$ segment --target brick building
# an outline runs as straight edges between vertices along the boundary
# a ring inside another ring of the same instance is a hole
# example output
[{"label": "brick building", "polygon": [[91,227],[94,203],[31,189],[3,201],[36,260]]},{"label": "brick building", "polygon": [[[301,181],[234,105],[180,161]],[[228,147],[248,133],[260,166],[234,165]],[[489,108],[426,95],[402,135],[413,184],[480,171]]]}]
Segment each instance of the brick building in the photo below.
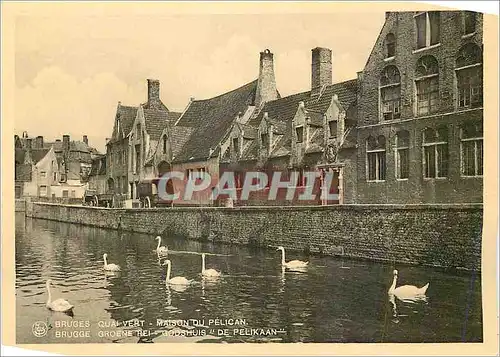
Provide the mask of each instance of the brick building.
[{"label": "brick building", "polygon": [[15,136],[15,198],[30,197],[51,197],[52,193],[51,187],[57,184],[59,177],[58,175],[59,171],[56,154],[53,147],[45,148],[40,143],[40,138],[34,144],[32,138],[28,138],[27,134],[23,134],[22,138]]},{"label": "brick building", "polygon": [[432,11],[428,12],[389,12],[364,69],[359,75],[360,89],[358,94],[357,163],[358,188],[355,203],[445,203],[482,202],[483,182],[483,112],[482,89],[483,76],[482,67],[482,14],[465,11]]},{"label": "brick building", "polygon": [[137,198],[137,184],[155,177],[155,153],[161,135],[169,120],[174,121],[179,117],[179,113],[171,112],[163,103],[160,98],[160,81],[153,79],[148,79],[148,101],[136,107],[130,106],[124,106],[118,103],[112,135],[107,142],[107,193],[115,193],[117,205],[123,205],[125,200],[132,200]]},{"label": "brick building", "polygon": [[[245,179],[244,173],[248,171],[262,171],[267,173],[270,179],[275,171],[281,172],[281,181],[296,181],[290,185],[296,186],[296,197],[292,200],[279,199],[273,202],[267,200],[269,187],[254,195],[248,202],[239,201],[235,204],[306,204],[295,200],[307,186],[316,184],[304,176],[305,171],[321,173],[330,169],[334,175],[335,193],[340,193],[339,199],[331,202],[322,202],[319,193],[317,199],[307,204],[337,203],[352,200],[355,193],[356,185],[355,181],[349,181],[345,188],[343,177],[351,177],[355,172],[355,139],[357,79],[332,84],[332,51],[328,48],[318,48],[312,49],[311,80],[311,90],[269,101],[263,105],[260,110],[249,117],[242,116],[237,118],[230,133],[228,142],[222,155],[221,171],[236,171],[236,186],[241,187]],[[295,177],[290,176],[295,172]]]},{"label": "brick building", "polygon": [[[53,142],[45,142],[43,135],[31,139],[25,131],[22,136],[15,136],[16,159],[16,172],[20,173],[16,177],[16,181],[26,182],[22,185],[16,185],[16,196],[34,196],[50,200],[62,198],[66,199],[82,199],[87,184],[93,156],[98,154],[97,150],[89,146],[87,137],[85,134],[82,141],[71,141],[69,135],[63,135],[63,140],[58,139]],[[53,160],[45,160],[46,155],[55,156],[55,167],[52,163]]]},{"label": "brick building", "polygon": [[[160,160],[157,173],[162,174],[169,170],[181,172],[185,174],[186,179],[190,179],[192,172],[208,172],[212,178],[218,178],[221,154],[229,146],[230,140],[229,134],[236,119],[247,120],[260,111],[266,102],[279,98],[279,93],[276,88],[274,70],[273,55],[268,49],[260,53],[259,74],[257,79],[236,89],[212,98],[200,100],[191,99],[187,107],[174,124],[169,123],[162,134],[162,144],[157,153]],[[193,200],[178,202],[182,204],[211,204],[210,192],[206,190],[205,194],[193,195]],[[185,184],[181,184],[176,190]]]}]

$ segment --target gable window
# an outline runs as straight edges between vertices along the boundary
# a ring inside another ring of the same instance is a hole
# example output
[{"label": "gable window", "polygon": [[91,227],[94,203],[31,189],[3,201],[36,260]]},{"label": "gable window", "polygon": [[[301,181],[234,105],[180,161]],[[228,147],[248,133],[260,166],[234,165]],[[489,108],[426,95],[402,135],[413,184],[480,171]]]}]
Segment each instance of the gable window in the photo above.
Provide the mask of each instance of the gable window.
[{"label": "gable window", "polygon": [[388,33],[385,39],[386,54],[386,58],[390,58],[395,56],[396,44],[396,39],[394,34],[392,33]]},{"label": "gable window", "polygon": [[47,186],[40,186],[39,189],[39,196],[44,197],[48,196],[47,195]]},{"label": "gable window", "polygon": [[163,136],[162,145],[163,143],[162,148],[162,153],[165,154],[166,154],[167,150],[167,136],[165,135]]},{"label": "gable window", "polygon": [[267,133],[262,133],[260,137],[261,137],[261,143],[262,147],[266,152],[266,154],[269,150],[269,134]]},{"label": "gable window", "polygon": [[415,78],[417,101],[417,115],[424,115],[432,113],[438,109],[439,95],[439,70],[437,60],[432,56],[428,55],[420,58],[417,62],[415,73],[416,80]]},{"label": "gable window", "polygon": [[366,140],[367,162],[367,181],[385,181],[386,171],[386,141],[384,136],[380,135],[377,139],[371,136]]},{"label": "gable window", "polygon": [[384,69],[380,78],[379,88],[382,118],[385,120],[399,119],[401,115],[400,113],[401,97],[401,80],[399,72],[396,66],[391,65]]},{"label": "gable window", "polygon": [[240,138],[236,137],[232,139],[233,145],[233,150],[236,156],[240,155],[239,154],[239,139]]},{"label": "gable window", "polygon": [[409,132],[404,130],[399,132],[398,132],[395,138],[396,140],[396,179],[408,179],[409,175]]},{"label": "gable window", "polygon": [[483,129],[482,124],[466,123],[461,128],[461,172],[463,176],[483,176]]},{"label": "gable window", "polygon": [[425,178],[445,178],[448,174],[448,129],[444,126],[436,130],[429,128],[425,129],[423,133],[423,170]]},{"label": "gable window", "polygon": [[192,180],[193,178],[193,169],[187,169],[186,172],[186,176],[187,180]]},{"label": "gable window", "polygon": [[482,106],[483,102],[483,84],[482,61],[482,52],[478,45],[470,43],[463,46],[459,51],[456,60],[457,97],[457,102],[458,108],[472,108]]},{"label": "gable window", "polygon": [[329,128],[329,134],[331,138],[337,138],[337,124],[338,124],[336,120],[331,120],[328,122]]},{"label": "gable window", "polygon": [[415,17],[417,49],[423,48],[438,44],[440,41],[440,12],[436,11],[429,12],[418,13]]},{"label": "gable window", "polygon": [[41,171],[40,173],[40,177],[42,178],[46,178],[46,172],[45,171]]},{"label": "gable window", "polygon": [[464,11],[463,16],[464,31],[464,35],[471,34],[473,34],[476,30],[476,17],[477,13],[472,11]]},{"label": "gable window", "polygon": [[136,145],[135,148],[136,157],[135,160],[135,173],[139,173],[141,157],[140,152],[140,145]]},{"label": "gable window", "polygon": [[140,123],[136,125],[137,139],[139,140],[141,136],[141,127]]},{"label": "gable window", "polygon": [[303,126],[299,126],[301,127],[298,127],[294,130],[296,131],[297,143],[301,143],[303,142],[304,130]]}]

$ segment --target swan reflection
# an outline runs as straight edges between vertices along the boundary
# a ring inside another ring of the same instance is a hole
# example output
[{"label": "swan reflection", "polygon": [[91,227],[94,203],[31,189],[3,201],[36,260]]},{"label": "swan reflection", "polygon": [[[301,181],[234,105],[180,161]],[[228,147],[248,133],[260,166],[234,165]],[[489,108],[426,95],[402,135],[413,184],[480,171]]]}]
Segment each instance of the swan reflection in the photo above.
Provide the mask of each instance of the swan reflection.
[{"label": "swan reflection", "polygon": [[427,296],[421,296],[409,298],[400,298],[393,294],[388,294],[389,300],[392,306],[392,314],[394,323],[400,323],[399,317],[407,317],[408,315],[399,314],[398,311],[397,301],[404,306],[413,305],[424,305],[428,303],[428,299]]}]

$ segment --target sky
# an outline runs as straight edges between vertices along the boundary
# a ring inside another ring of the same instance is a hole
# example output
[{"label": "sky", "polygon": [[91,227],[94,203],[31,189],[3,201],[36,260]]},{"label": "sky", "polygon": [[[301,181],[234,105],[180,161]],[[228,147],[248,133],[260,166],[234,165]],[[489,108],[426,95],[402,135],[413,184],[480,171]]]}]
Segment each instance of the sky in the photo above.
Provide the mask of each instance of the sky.
[{"label": "sky", "polygon": [[386,15],[382,10],[363,13],[297,14],[243,14],[239,15],[169,14],[100,14],[62,16],[56,12],[18,16],[15,23],[15,133],[19,135],[26,130],[30,136],[43,135],[47,142],[68,133],[74,140],[82,140],[82,135],[88,135],[90,145],[104,152],[105,138],[111,135],[117,103],[136,106],[147,100],[147,77],[160,80],[160,97],[170,110],[182,112],[191,98],[205,99],[231,90],[258,78],[259,52],[269,48],[273,52],[277,86],[282,96],[309,90],[311,73],[311,49],[318,46],[333,49],[333,82],[355,78],[363,68],[382,27]]}]

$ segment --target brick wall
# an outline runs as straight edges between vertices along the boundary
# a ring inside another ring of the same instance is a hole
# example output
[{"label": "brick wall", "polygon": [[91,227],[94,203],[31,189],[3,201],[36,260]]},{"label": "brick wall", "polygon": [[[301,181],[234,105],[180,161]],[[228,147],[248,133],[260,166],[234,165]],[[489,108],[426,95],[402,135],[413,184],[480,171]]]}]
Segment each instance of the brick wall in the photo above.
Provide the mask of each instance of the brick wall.
[{"label": "brick wall", "polygon": [[345,256],[383,261],[480,270],[482,218],[482,205],[357,205],[302,207],[175,208],[171,209],[114,209],[37,203],[29,204],[27,215],[32,217],[147,233],[179,236],[188,239],[210,240],[221,243],[248,244],[265,247],[275,247],[281,245],[290,250],[301,250],[331,255],[335,255],[343,248]]},{"label": "brick wall", "polygon": [[[361,75],[361,83],[358,95],[358,113],[357,188],[355,202],[364,204],[377,203],[482,203],[483,187],[483,177],[463,177],[460,172],[461,164],[460,125],[469,120],[478,123],[483,121],[483,108],[458,110],[458,95],[455,70],[458,51],[464,45],[470,43],[482,47],[483,22],[481,13],[476,16],[476,31],[472,34],[464,35],[464,11],[441,11],[440,16],[440,44],[420,49],[416,47],[416,30],[414,12],[392,12],[388,14],[384,25]],[[424,55],[431,55],[436,58],[439,68],[439,81],[438,108],[432,115],[416,116],[416,96],[415,73],[417,62]],[[448,148],[449,156],[447,177],[443,179],[424,179],[422,145],[423,132],[426,127],[435,129],[444,124],[448,130]],[[389,65],[397,67],[400,73],[401,93],[401,119],[386,121],[381,119],[379,85],[382,72]],[[386,141],[386,177],[384,182],[367,182],[367,172],[366,140],[369,135],[376,138],[382,134]],[[396,180],[395,143],[395,134],[402,129],[410,133],[409,162],[409,180]],[[385,38],[390,33],[394,34],[396,42],[394,56],[388,59]]]},{"label": "brick wall", "polygon": [[[483,199],[483,176],[467,177],[461,175],[461,150],[460,127],[463,123],[470,121],[482,122],[482,110],[473,110],[465,113],[440,116],[438,121],[433,117],[396,124],[358,129],[358,136],[360,144],[358,148],[357,173],[358,180],[357,184],[356,203],[398,203],[403,202],[416,204],[421,203],[480,203]],[[424,178],[423,167],[423,132],[426,127],[436,129],[441,126],[445,126],[448,130],[448,174],[446,178],[432,179]],[[376,137],[382,134],[386,139],[386,178],[384,182],[367,182],[367,158],[365,141],[369,136]],[[410,144],[409,155],[409,176],[407,180],[396,180],[395,134],[401,130],[409,131]]]},{"label": "brick wall", "polygon": [[[440,44],[416,51],[416,36],[414,12],[391,12],[385,23],[363,70],[360,90],[358,94],[358,103],[359,125],[379,124],[379,82],[382,71],[387,65],[394,65],[398,68],[401,78],[401,119],[408,119],[414,117],[416,94],[414,79],[417,60],[425,55],[431,55],[436,58],[439,66],[439,109],[437,113],[447,113],[455,110],[456,96],[456,88],[455,63],[460,47],[467,43],[473,43],[482,48],[482,18],[479,13],[475,33],[471,36],[463,36],[462,27],[463,11],[442,11],[440,26]],[[395,56],[391,59],[386,59],[385,37],[390,33],[394,33],[396,40]]]},{"label": "brick wall", "polygon": [[23,199],[15,199],[15,212],[25,212],[26,208],[26,201]]}]

